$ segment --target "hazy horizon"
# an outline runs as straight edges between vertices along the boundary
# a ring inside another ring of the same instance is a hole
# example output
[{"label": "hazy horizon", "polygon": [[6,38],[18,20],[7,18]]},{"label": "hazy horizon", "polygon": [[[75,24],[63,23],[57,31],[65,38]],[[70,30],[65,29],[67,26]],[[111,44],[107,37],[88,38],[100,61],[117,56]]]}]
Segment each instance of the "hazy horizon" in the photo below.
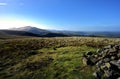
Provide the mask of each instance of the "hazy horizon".
[{"label": "hazy horizon", "polygon": [[119,6],[120,1],[118,0],[73,0],[33,0],[0,0],[0,29],[16,28],[21,27],[28,26],[32,26],[37,27],[43,29],[63,30],[78,31],[120,31],[120,15],[119,17],[120,11],[120,4]]}]

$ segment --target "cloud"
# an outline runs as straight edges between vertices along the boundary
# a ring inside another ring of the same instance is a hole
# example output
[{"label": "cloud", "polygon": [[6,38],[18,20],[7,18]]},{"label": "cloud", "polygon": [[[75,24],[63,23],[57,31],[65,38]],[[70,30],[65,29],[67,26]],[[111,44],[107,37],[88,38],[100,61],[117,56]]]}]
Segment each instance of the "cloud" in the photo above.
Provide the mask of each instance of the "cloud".
[{"label": "cloud", "polygon": [[0,2],[0,6],[6,6],[7,4],[8,3]]}]

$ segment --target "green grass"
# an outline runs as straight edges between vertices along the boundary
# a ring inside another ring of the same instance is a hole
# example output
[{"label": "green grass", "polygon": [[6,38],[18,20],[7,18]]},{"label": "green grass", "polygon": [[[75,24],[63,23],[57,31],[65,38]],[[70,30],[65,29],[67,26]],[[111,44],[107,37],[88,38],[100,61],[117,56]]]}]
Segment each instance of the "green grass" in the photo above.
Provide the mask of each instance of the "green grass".
[{"label": "green grass", "polygon": [[[44,48],[36,51],[39,52],[35,55],[34,55],[22,60],[22,61],[13,66],[9,67],[11,68],[6,69],[8,77],[10,75],[11,75],[10,79],[24,79],[28,78],[26,79],[31,79],[30,75],[34,75],[32,79],[63,79],[81,79],[85,78],[87,79],[91,77],[91,79],[93,79],[91,72],[92,73],[94,69],[95,68],[90,67],[86,67],[83,65],[81,59],[82,61],[82,55],[84,52],[91,51],[95,51],[95,49],[90,47],[84,46],[77,47],[71,46],[69,47],[62,47],[58,48],[55,50],[51,48]],[[53,59],[52,61],[48,60],[48,58],[52,58]],[[37,65],[38,68],[34,68],[34,65]],[[14,74],[9,73],[7,72],[11,72]],[[84,72],[87,70],[89,72]],[[88,49],[90,50],[85,50]],[[87,77],[86,75],[87,73]]]},{"label": "green grass", "polygon": [[[91,51],[95,51],[95,49],[90,47],[84,46],[77,47],[73,46],[69,46],[71,47],[65,47],[57,48],[56,50],[50,49],[42,49],[38,51],[43,52],[50,52],[50,54],[47,54],[54,59],[54,60],[50,65],[48,69],[46,67],[45,70],[50,71],[51,71],[51,75],[47,76],[49,77],[45,79],[51,78],[48,76],[52,76],[52,78],[51,79],[57,78],[62,79],[81,79],[85,78],[87,79],[91,77],[93,75],[88,73],[92,73],[92,70],[94,69],[88,68],[85,69],[84,67],[85,67],[82,63],[82,56],[84,52]],[[84,72],[86,71],[83,71],[87,69],[89,71],[91,72]],[[90,50],[85,50],[88,49]],[[87,73],[87,77],[86,75]]]},{"label": "green grass", "polygon": [[112,38],[98,38],[80,37],[71,37],[67,38],[63,37],[65,38],[29,38],[21,39],[3,40],[0,41],[0,79],[94,79],[93,75],[92,75],[95,69],[95,67],[87,66],[83,65],[82,61],[82,57],[84,53],[89,51],[93,51],[93,52],[97,50],[97,48],[103,47],[103,46],[111,44],[120,44],[120,41],[117,37],[116,39]]}]

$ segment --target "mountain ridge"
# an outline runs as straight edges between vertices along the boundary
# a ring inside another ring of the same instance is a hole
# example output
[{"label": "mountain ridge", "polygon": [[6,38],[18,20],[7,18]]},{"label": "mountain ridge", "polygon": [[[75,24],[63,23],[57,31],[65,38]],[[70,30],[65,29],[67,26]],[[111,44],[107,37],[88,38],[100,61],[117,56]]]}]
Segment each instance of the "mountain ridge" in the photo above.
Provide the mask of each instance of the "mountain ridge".
[{"label": "mountain ridge", "polygon": [[35,27],[29,26],[23,26],[25,27],[15,28],[8,29],[11,30],[24,31],[29,32],[40,35],[44,35],[48,33],[49,33],[49,31]]},{"label": "mountain ridge", "polygon": [[11,35],[14,36],[14,35],[17,36],[24,36],[37,37],[62,37],[69,36],[61,33],[54,33],[47,30],[41,29],[36,27],[26,26],[25,27],[15,28],[5,29],[7,30],[3,29],[5,30],[0,30],[0,34],[2,39],[4,36],[11,37]]},{"label": "mountain ridge", "polygon": [[120,38],[120,32],[109,32],[105,31],[101,32],[95,31],[97,32],[93,31],[94,32],[90,31],[91,32],[87,31],[73,31],[59,30],[53,30],[41,29],[36,27],[28,26],[24,26],[26,27],[14,28],[9,29],[7,30],[18,31],[22,31],[30,33],[35,34],[35,36],[42,37],[60,37],[64,36],[62,37],[69,36],[81,36],[96,37],[111,37],[118,38],[116,37]]}]

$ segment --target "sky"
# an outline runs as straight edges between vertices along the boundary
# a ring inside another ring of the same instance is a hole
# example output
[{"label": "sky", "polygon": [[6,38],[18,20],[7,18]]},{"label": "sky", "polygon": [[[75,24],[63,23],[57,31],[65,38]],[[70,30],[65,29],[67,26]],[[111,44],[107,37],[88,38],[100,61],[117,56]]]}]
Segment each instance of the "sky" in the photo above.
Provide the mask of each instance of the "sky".
[{"label": "sky", "polygon": [[32,26],[44,29],[62,30],[79,31],[120,31],[120,0],[0,0],[0,29],[14,28],[15,27]]}]

